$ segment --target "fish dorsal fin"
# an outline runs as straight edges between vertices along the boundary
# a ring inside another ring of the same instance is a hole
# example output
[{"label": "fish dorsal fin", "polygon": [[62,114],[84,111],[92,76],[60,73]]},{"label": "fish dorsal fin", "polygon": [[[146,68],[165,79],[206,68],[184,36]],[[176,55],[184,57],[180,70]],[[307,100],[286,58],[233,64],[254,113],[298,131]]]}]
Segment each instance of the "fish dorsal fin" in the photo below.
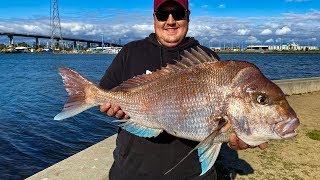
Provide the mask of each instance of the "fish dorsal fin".
[{"label": "fish dorsal fin", "polygon": [[[197,51],[193,49],[191,49],[191,51],[192,55],[193,55],[200,60],[201,60],[202,63],[209,62],[215,62],[219,61],[218,59],[211,54],[211,58],[206,52],[204,52],[201,48],[197,47]],[[198,54],[197,52],[198,50]]]},{"label": "fish dorsal fin", "polygon": [[215,57],[211,55],[211,57],[204,51],[201,48],[197,47],[196,50],[192,48],[190,53],[186,50],[184,50],[184,54],[182,55],[181,56],[181,61],[174,61],[177,63],[173,64],[167,64],[166,67],[162,67],[160,70],[156,70],[156,71],[149,74],[145,74],[136,76],[124,82],[112,90],[116,91],[120,90],[124,91],[135,88],[142,85],[155,80],[159,78],[163,78],[168,76],[167,75],[178,73],[186,69],[188,69],[196,65],[211,62],[215,62],[219,60],[215,58]]},{"label": "fish dorsal fin", "polygon": [[184,50],[184,54],[182,55],[181,56],[182,59],[179,62],[185,66],[182,66],[186,68],[190,67],[195,66],[195,65],[204,63],[209,62],[217,62],[218,60],[218,59],[211,55],[211,57],[204,51],[201,48],[197,47],[197,50],[196,50],[192,48],[190,52],[186,50]]}]

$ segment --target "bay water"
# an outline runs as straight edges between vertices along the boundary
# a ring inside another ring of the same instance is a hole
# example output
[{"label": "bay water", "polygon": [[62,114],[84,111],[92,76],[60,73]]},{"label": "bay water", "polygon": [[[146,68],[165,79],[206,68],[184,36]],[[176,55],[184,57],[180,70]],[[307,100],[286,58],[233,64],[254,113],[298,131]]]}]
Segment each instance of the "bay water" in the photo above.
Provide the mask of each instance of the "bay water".
[{"label": "bay water", "polygon": [[[61,78],[58,73],[57,68],[62,66],[72,68],[94,82],[98,82],[116,55],[106,54],[0,54],[0,165],[0,179],[23,179],[32,175],[116,133],[117,127],[111,122],[113,118],[108,117],[100,112],[98,108],[92,108],[74,117],[61,121],[54,121],[53,117],[60,112],[67,97]],[[251,62],[258,66],[265,75],[272,80],[279,79],[301,78],[312,77],[320,77],[320,54],[219,54],[222,60],[230,59],[243,60]]]}]

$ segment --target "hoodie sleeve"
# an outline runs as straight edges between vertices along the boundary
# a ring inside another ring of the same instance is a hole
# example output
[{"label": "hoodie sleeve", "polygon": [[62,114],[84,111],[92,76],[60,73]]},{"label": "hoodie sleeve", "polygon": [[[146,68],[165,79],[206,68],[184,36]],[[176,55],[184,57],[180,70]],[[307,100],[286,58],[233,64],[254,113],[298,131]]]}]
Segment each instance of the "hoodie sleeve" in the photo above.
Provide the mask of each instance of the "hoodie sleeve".
[{"label": "hoodie sleeve", "polygon": [[108,89],[109,90],[117,86],[121,83],[122,83],[122,78],[123,74],[124,64],[126,56],[126,49],[127,48],[123,47],[114,59],[106,71],[104,75],[100,81],[99,85],[104,89]]}]

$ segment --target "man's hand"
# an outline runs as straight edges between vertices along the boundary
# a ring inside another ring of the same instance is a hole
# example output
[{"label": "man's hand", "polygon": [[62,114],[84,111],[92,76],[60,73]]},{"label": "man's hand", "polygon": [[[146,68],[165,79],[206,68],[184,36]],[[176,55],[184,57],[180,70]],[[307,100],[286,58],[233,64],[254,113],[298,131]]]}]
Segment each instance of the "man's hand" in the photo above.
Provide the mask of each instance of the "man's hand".
[{"label": "man's hand", "polygon": [[[231,149],[236,150],[241,150],[249,148],[253,148],[258,147],[256,146],[251,146],[247,144],[243,141],[237,137],[235,133],[232,133],[229,139],[228,145]],[[261,150],[262,148],[262,150],[267,148],[268,147],[268,143],[263,143],[259,145],[258,146]]]},{"label": "man's hand", "polygon": [[123,119],[127,119],[130,117],[122,111],[120,107],[121,106],[113,106],[109,103],[106,103],[100,106],[100,110],[101,112],[105,112],[108,116],[115,116],[116,118]]}]

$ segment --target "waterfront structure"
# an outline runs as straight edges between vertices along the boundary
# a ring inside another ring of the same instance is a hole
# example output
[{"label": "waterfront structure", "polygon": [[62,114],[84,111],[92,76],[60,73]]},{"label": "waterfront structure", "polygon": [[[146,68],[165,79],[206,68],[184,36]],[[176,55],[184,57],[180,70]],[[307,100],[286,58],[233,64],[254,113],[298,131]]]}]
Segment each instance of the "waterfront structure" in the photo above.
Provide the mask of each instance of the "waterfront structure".
[{"label": "waterfront structure", "polygon": [[[44,35],[30,34],[21,33],[7,32],[0,32],[0,36],[8,36],[9,38],[9,47],[13,47],[14,45],[13,40],[14,36],[23,37],[29,37],[37,39],[35,41],[36,48],[37,47],[39,47],[39,38],[46,39],[51,39],[51,36]],[[75,48],[77,45],[77,43],[82,42],[87,43],[87,47],[91,47],[91,44],[97,44],[100,46],[102,46],[102,44],[105,46],[121,47],[123,45],[113,43],[105,42],[102,43],[102,41],[96,40],[89,40],[85,39],[73,38],[63,37],[63,40],[66,41],[73,41]],[[59,38],[60,37],[54,37],[58,42]]]},{"label": "waterfront structure", "polygon": [[320,49],[320,47],[314,46],[302,46],[295,43],[284,43],[286,44],[276,45],[249,45],[245,48],[235,47],[209,47],[214,51],[225,51],[230,52],[249,51],[256,52],[275,51],[319,51]]},{"label": "waterfront structure", "polygon": [[119,52],[122,48],[123,47],[114,47],[110,46],[112,47],[100,47],[90,48],[87,50],[88,52],[97,53],[114,54],[118,54]]},{"label": "waterfront structure", "polygon": [[223,49],[220,47],[210,47],[211,50],[216,51],[221,51]]},{"label": "waterfront structure", "polygon": [[[53,9],[52,13],[50,26],[51,30],[51,49],[58,48],[59,48],[59,45],[64,43],[63,42],[63,41],[61,28],[59,12],[58,5],[58,0],[54,0],[53,3],[52,9]],[[59,38],[58,45],[56,48],[55,46],[55,42],[57,36]],[[63,45],[62,46],[63,48]]]},{"label": "waterfront structure", "polygon": [[319,50],[319,47],[315,46],[301,46],[295,43],[285,43],[287,44],[277,45],[251,45],[247,46],[246,50],[252,50],[269,51],[284,51],[282,50],[289,51],[304,51],[315,50]]}]

